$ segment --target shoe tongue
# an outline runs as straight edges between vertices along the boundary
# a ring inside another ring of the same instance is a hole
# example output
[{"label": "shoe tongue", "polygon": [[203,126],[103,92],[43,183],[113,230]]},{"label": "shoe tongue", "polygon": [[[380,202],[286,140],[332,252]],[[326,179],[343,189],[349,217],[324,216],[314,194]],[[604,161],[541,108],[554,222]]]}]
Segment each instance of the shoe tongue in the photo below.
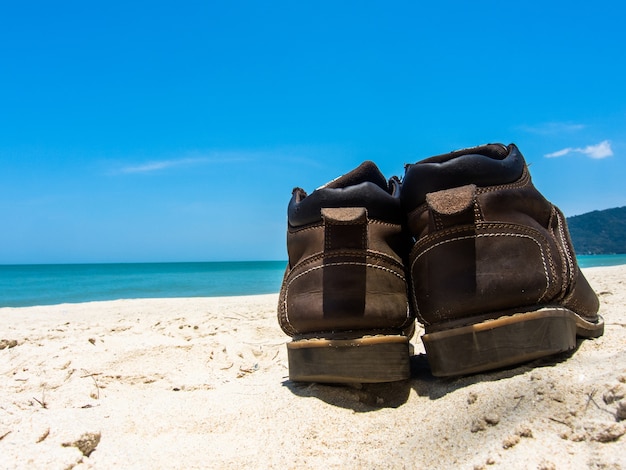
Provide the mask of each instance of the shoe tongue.
[{"label": "shoe tongue", "polygon": [[350,186],[354,186],[364,182],[374,183],[386,191],[388,191],[388,182],[384,176],[373,162],[369,161],[365,161],[355,169],[331,181],[320,188],[330,188],[334,189],[339,188],[344,188]]}]

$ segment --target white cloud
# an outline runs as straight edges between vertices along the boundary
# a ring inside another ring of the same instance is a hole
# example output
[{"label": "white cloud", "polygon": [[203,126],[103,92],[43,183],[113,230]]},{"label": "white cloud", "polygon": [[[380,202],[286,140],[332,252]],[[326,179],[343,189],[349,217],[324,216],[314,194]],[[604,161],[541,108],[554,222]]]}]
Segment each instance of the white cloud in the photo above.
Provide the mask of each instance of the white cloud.
[{"label": "white cloud", "polygon": [[611,148],[610,142],[607,140],[605,140],[596,145],[591,145],[584,148],[581,152],[586,155],[590,156],[592,158],[596,159],[600,159],[608,157],[613,156],[613,152]]},{"label": "white cloud", "polygon": [[561,157],[573,153],[579,153],[594,159],[601,159],[613,156],[613,152],[610,143],[607,139],[595,145],[589,145],[585,147],[580,147],[576,148],[570,147],[559,150],[545,155],[545,157],[550,158]]}]

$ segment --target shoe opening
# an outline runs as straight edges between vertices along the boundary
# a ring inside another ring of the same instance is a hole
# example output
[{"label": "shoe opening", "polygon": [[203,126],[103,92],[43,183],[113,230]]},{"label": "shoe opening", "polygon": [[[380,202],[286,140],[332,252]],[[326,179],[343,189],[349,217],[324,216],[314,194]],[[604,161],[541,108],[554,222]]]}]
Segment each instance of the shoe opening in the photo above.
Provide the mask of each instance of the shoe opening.
[{"label": "shoe opening", "polygon": [[488,157],[497,160],[502,160],[506,158],[509,153],[510,149],[506,146],[502,144],[487,144],[485,145],[479,146],[457,150],[449,153],[435,156],[423,160],[422,163],[443,163],[462,156],[473,155],[478,155]]},{"label": "shoe opening", "polygon": [[329,188],[333,189],[354,186],[364,182],[374,183],[384,190],[388,192],[389,190],[388,184],[386,179],[377,166],[371,161],[365,161],[355,169],[331,181],[320,188]]}]

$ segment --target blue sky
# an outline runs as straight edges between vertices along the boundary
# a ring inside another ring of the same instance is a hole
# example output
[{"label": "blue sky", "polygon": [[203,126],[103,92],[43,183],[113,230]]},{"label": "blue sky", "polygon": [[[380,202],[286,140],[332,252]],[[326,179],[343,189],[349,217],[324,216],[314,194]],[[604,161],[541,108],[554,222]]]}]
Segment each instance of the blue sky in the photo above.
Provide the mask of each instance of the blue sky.
[{"label": "blue sky", "polygon": [[387,176],[403,174],[403,164],[459,148],[490,142],[517,143],[529,163],[536,186],[569,216],[626,204],[626,60],[625,5],[618,1],[452,1],[430,2],[404,1],[234,1],[172,2],[94,1],[36,2],[4,2],[0,16],[0,264],[78,262],[257,260],[285,260],[286,207],[294,185],[310,190],[371,158]]}]

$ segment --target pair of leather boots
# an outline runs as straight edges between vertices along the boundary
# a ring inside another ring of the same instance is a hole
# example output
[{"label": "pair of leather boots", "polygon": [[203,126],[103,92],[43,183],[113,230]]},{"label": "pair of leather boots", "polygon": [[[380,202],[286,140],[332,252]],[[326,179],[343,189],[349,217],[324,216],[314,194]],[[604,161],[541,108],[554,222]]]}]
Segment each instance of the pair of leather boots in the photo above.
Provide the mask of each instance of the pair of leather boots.
[{"label": "pair of leather boots", "polygon": [[289,262],[281,288],[278,309],[278,324],[293,339],[287,345],[291,381],[350,383],[390,382],[410,378],[410,340],[415,330],[415,318],[425,327],[422,339],[433,376],[455,376],[500,368],[570,350],[576,347],[576,337],[597,337],[603,334],[604,322],[598,314],[599,300],[579,269],[563,213],[542,196],[533,185],[524,158],[515,145],[491,144],[437,156],[405,166],[405,177],[386,179],[373,162],[367,162],[309,194],[295,187],[288,208],[287,243]]}]

